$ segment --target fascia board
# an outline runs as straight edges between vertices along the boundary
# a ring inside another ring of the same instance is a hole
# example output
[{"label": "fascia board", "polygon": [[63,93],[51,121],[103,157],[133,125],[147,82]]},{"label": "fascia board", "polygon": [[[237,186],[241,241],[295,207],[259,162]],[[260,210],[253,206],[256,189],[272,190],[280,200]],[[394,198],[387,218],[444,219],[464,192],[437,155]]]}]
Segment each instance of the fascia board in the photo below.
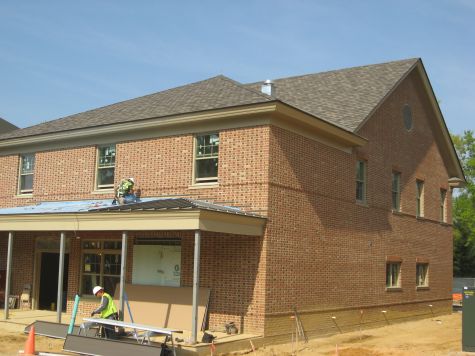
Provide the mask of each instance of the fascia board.
[{"label": "fascia board", "polygon": [[55,214],[34,214],[0,215],[0,231],[124,231],[150,231],[173,230],[198,230],[228,233],[233,234],[262,236],[265,219],[256,217],[195,209],[196,210],[164,211],[102,212]]}]

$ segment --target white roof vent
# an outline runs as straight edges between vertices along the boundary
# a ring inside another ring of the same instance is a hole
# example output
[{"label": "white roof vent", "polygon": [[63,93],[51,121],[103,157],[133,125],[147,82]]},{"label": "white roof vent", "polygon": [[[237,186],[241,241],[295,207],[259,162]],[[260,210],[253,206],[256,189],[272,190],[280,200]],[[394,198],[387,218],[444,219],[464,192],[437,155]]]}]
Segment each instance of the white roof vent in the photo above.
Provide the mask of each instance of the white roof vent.
[{"label": "white roof vent", "polygon": [[261,88],[261,92],[270,96],[275,96],[275,85],[273,81],[268,79],[262,84]]}]

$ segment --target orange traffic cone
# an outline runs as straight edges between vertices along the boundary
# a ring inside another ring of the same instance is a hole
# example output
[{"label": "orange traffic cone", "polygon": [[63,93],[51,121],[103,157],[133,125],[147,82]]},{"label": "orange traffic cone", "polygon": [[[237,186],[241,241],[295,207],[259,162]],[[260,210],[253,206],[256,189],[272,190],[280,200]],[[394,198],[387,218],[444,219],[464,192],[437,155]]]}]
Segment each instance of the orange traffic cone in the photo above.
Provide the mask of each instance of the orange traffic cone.
[{"label": "orange traffic cone", "polygon": [[25,344],[24,351],[24,355],[35,355],[35,328],[33,324],[29,332],[28,338]]}]

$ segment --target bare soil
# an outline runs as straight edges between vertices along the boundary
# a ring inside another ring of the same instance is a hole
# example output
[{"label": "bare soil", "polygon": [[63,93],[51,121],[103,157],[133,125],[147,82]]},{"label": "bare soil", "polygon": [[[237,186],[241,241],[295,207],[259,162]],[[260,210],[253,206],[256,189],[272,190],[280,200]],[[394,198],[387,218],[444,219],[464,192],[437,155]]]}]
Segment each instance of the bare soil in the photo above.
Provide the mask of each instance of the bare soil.
[{"label": "bare soil", "polygon": [[[286,344],[269,346],[258,349],[254,352],[250,349],[246,354],[251,356],[297,355],[308,356],[312,355],[366,356],[415,356],[420,355],[429,356],[450,356],[473,355],[475,354],[462,352],[461,335],[461,313],[456,312],[450,315],[438,316],[433,318],[390,325],[383,327],[355,332],[340,334],[322,338],[313,339],[306,343],[300,343],[296,346],[290,343]],[[241,356],[247,352],[233,353]]]},{"label": "bare soil", "polygon": [[[301,342],[297,346],[290,343],[286,344],[269,346],[252,351],[250,346],[248,351],[237,352],[230,355],[268,356],[287,355],[295,354],[304,356],[317,355],[329,356],[337,354],[341,356],[415,356],[420,355],[429,356],[450,356],[473,355],[461,352],[461,313],[454,313],[450,315],[438,316],[430,319],[394,324],[379,328],[363,330],[362,332],[354,332],[313,339],[306,344]],[[18,355],[18,350],[23,350],[27,339],[26,335],[8,329],[4,323],[0,323],[0,355]],[[45,352],[58,353],[62,350],[63,340],[57,340],[44,337],[36,336],[35,342],[36,350]]]}]

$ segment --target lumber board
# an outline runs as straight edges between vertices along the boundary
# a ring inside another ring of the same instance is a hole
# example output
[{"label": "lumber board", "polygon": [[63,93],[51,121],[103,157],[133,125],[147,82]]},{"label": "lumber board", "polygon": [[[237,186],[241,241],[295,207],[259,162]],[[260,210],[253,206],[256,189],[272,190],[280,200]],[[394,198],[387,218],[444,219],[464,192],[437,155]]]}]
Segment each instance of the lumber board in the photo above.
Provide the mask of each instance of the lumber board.
[{"label": "lumber board", "polygon": [[128,356],[132,355],[149,356],[156,356],[160,355],[161,347],[157,346],[144,345],[136,343],[131,343],[84,336],[69,334],[66,338],[63,348],[64,351],[96,356]]}]

